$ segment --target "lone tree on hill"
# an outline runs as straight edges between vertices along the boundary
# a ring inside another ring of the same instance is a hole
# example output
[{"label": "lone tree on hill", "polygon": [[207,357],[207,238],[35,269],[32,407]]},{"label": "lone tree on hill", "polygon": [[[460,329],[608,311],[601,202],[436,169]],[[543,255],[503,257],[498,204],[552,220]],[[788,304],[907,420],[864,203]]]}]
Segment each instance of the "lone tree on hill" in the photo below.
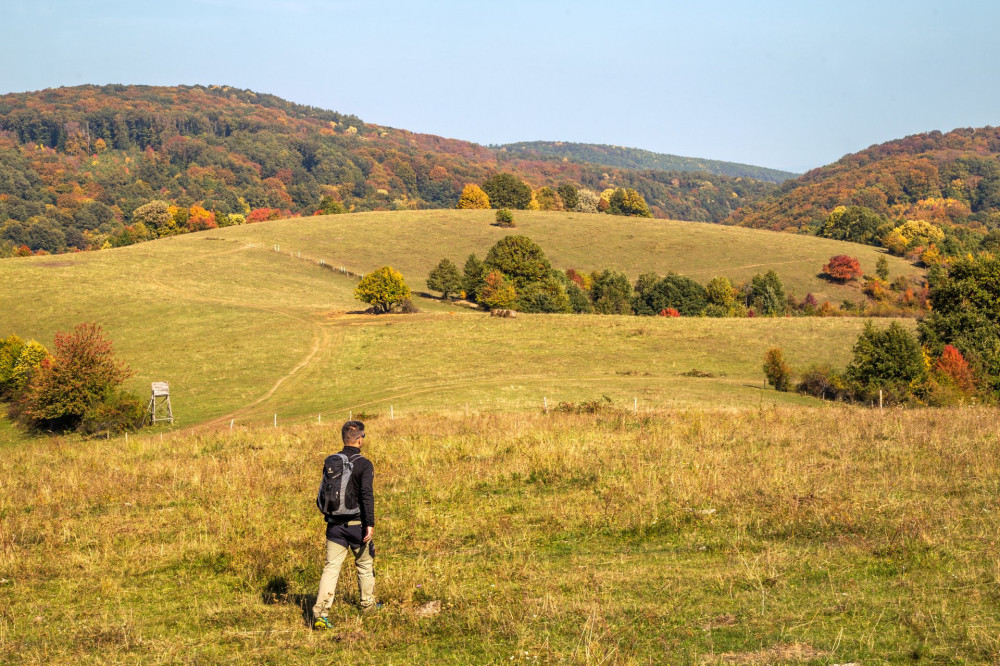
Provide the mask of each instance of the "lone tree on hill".
[{"label": "lone tree on hill", "polygon": [[428,288],[433,290],[442,292],[442,297],[447,299],[450,294],[454,294],[461,290],[462,284],[462,276],[459,272],[455,264],[448,258],[444,258],[439,263],[428,275],[427,284]]},{"label": "lone tree on hill", "polygon": [[843,283],[859,278],[863,273],[858,259],[847,255],[837,255],[830,258],[827,264],[823,266],[823,273],[833,280],[838,282]]},{"label": "lone tree on hill", "polygon": [[467,184],[463,189],[457,205],[457,209],[488,209],[491,207],[490,198],[480,187],[474,184]]},{"label": "lone tree on hill", "polygon": [[406,285],[402,275],[390,266],[384,266],[365,276],[360,282],[354,292],[356,298],[371,305],[376,314],[388,313],[395,307],[409,300],[411,293],[410,288]]},{"label": "lone tree on hill", "polygon": [[530,187],[516,176],[506,172],[493,175],[483,184],[482,189],[486,193],[493,208],[500,208],[527,209],[532,199],[532,191]]}]

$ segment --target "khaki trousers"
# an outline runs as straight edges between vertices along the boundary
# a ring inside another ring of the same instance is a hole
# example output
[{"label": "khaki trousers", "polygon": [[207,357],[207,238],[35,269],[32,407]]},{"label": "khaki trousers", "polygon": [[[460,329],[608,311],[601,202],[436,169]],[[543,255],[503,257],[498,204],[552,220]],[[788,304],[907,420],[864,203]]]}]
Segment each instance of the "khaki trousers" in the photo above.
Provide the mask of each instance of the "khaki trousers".
[{"label": "khaki trousers", "polygon": [[360,604],[363,609],[375,605],[372,546],[371,542],[356,545],[352,544],[349,549],[328,539],[326,561],[320,581],[316,604],[313,609],[313,616],[318,618],[326,615],[333,601],[343,563],[349,550],[353,553],[360,595]]}]

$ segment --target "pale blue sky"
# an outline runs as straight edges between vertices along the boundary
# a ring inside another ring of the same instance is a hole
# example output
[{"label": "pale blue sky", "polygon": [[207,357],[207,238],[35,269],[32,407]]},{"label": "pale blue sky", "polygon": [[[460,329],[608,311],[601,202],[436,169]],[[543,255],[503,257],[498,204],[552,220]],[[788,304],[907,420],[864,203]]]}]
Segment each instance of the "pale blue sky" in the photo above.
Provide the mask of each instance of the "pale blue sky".
[{"label": "pale blue sky", "polygon": [[845,153],[916,132],[1000,124],[1000,58],[996,46],[1000,3],[977,0],[968,2],[851,0],[833,2],[721,0],[588,2],[505,0],[492,2],[308,0],[177,0],[172,2],[36,0],[0,0],[4,37],[0,44],[0,92],[17,92],[84,83],[229,84],[355,115],[369,122],[485,143],[541,139],[606,143],[799,171],[834,161]]}]

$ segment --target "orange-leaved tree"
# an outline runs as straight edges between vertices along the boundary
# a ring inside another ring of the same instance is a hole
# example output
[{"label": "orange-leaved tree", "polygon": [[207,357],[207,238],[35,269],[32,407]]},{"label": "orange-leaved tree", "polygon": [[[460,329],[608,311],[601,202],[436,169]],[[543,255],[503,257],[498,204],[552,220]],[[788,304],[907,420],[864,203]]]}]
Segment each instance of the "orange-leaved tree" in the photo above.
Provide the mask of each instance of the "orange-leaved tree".
[{"label": "orange-leaved tree", "polygon": [[122,392],[120,387],[133,373],[125,363],[115,358],[110,340],[105,337],[102,328],[94,323],[81,323],[69,333],[57,332],[54,339],[54,354],[44,360],[30,381],[23,398],[20,420],[33,429],[60,430],[81,429],[91,431],[99,429],[92,426],[107,419],[109,405],[112,412],[120,412],[113,429],[119,429],[136,425],[136,420],[142,417],[142,406],[136,397]]},{"label": "orange-leaved tree", "polygon": [[839,282],[846,282],[860,277],[863,273],[858,259],[845,255],[837,255],[830,258],[829,262],[823,266],[823,272],[832,279]]}]

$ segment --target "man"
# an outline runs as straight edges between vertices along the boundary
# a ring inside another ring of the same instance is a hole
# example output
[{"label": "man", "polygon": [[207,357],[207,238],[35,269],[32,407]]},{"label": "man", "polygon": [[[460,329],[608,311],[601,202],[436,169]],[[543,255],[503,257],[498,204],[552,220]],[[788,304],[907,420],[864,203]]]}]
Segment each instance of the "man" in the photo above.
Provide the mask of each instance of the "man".
[{"label": "man", "polygon": [[[343,449],[337,454],[329,456],[324,463],[324,481],[336,474],[336,486],[344,488],[343,502],[339,503],[339,494],[335,497],[336,510],[332,511],[328,500],[325,508],[321,505],[327,524],[326,532],[327,546],[326,562],[320,581],[316,604],[313,609],[314,629],[327,629],[333,626],[327,615],[335,594],[341,568],[349,549],[354,555],[362,610],[368,610],[377,607],[374,595],[373,547],[374,518],[373,465],[360,453],[366,436],[363,422],[352,420],[342,426]],[[324,503],[324,490],[322,486],[316,503]]]}]

